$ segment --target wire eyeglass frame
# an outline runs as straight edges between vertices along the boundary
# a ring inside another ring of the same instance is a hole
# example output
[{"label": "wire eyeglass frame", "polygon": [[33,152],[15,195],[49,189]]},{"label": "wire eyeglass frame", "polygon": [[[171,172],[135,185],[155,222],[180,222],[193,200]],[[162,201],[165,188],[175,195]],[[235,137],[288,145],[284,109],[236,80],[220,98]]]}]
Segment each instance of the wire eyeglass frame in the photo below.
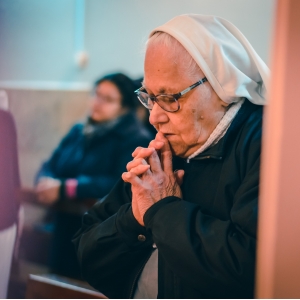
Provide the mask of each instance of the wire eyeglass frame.
[{"label": "wire eyeglass frame", "polygon": [[[137,97],[142,104],[144,106],[149,110],[151,111],[154,105],[154,103],[156,103],[164,110],[168,112],[175,112],[179,110],[180,109],[180,105],[178,101],[182,96],[203,83],[208,81],[206,77],[205,77],[198,81],[182,91],[178,93],[174,94],[161,94],[150,96],[148,93],[141,91],[146,89],[143,86],[135,91],[134,92],[137,96]],[[172,104],[174,104],[172,109]]]}]

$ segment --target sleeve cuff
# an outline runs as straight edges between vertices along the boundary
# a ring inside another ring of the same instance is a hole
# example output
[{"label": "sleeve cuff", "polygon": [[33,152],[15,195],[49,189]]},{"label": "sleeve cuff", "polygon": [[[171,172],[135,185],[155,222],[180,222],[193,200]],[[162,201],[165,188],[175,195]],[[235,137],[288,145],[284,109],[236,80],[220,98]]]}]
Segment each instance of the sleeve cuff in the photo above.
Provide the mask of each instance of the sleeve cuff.
[{"label": "sleeve cuff", "polygon": [[152,227],[153,219],[156,213],[163,207],[170,203],[177,201],[181,201],[183,200],[179,198],[174,196],[171,196],[164,198],[159,201],[150,207],[146,212],[144,216],[144,223],[147,229]]},{"label": "sleeve cuff", "polygon": [[76,179],[67,179],[65,182],[65,192],[66,196],[68,199],[72,199],[76,198],[77,194],[77,190],[78,182]]},{"label": "sleeve cuff", "polygon": [[116,222],[116,226],[118,231],[123,237],[126,244],[131,247],[143,247],[152,246],[153,242],[151,231],[143,226],[141,226],[135,218],[132,211],[131,204],[126,204],[121,207],[117,214]]}]

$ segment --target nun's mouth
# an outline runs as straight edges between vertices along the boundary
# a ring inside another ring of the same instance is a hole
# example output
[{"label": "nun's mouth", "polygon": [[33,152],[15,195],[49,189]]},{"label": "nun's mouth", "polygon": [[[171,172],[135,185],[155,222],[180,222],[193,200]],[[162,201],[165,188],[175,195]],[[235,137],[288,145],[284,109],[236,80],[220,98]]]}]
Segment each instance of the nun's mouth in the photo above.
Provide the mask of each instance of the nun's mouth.
[{"label": "nun's mouth", "polygon": [[169,140],[173,138],[175,135],[176,134],[167,133],[169,134],[164,134],[165,138]]},{"label": "nun's mouth", "polygon": [[162,132],[162,134],[166,137],[173,135],[175,135],[173,133],[169,133],[165,132],[167,133]]}]

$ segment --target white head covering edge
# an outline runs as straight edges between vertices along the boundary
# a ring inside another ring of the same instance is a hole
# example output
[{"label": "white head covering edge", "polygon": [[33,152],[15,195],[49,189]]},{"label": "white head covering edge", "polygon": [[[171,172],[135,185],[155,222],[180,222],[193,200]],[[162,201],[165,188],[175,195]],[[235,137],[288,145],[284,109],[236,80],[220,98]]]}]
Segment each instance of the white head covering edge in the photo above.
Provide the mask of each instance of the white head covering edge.
[{"label": "white head covering edge", "polygon": [[230,22],[220,17],[210,15],[184,14],[176,17],[151,31],[149,38],[159,31],[165,32],[174,37],[184,47],[197,63],[218,95],[224,102],[229,103],[236,102],[245,97],[254,104],[261,105],[266,104],[266,94],[268,87],[270,72],[267,66],[255,51],[244,35]]}]

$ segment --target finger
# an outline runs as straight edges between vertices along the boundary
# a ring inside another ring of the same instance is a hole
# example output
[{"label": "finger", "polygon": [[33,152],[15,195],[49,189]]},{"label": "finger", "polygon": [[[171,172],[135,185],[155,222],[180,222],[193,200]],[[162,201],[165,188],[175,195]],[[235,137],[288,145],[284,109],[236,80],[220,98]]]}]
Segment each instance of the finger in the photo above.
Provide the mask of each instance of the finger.
[{"label": "finger", "polygon": [[152,147],[153,148],[157,150],[159,150],[164,146],[164,142],[157,140],[153,140],[149,143],[149,147],[148,148]]},{"label": "finger", "polygon": [[135,159],[139,158],[143,158],[145,159],[149,157],[154,151],[157,151],[153,148],[144,148],[140,150],[138,154],[133,158]]},{"label": "finger", "polygon": [[151,171],[154,173],[162,172],[163,171],[160,158],[159,157],[157,151],[154,151],[151,155],[148,160],[148,162],[151,168]]},{"label": "finger", "polygon": [[139,165],[131,169],[130,172],[131,173],[135,174],[136,176],[140,176],[146,173],[147,173],[148,170],[150,175],[150,173],[149,168],[150,170],[150,165],[146,164],[148,165]]},{"label": "finger", "polygon": [[174,175],[176,179],[177,184],[180,186],[182,185],[183,181],[184,174],[184,170],[175,170],[174,173]]},{"label": "finger", "polygon": [[133,168],[138,166],[139,165],[147,165],[147,161],[146,163],[145,159],[141,158],[137,158],[129,162],[126,166],[126,168],[128,172]]},{"label": "finger", "polygon": [[133,185],[139,185],[137,184],[141,185],[142,184],[142,180],[136,175],[133,173],[129,172],[125,172],[122,174],[122,178],[124,182],[127,182],[132,184]]},{"label": "finger", "polygon": [[164,142],[156,140],[152,140],[149,144],[148,148],[150,148],[150,147],[155,149],[160,159],[160,151],[164,145]]},{"label": "finger", "polygon": [[139,147],[135,148],[135,149],[132,153],[132,157],[136,157],[140,152],[141,150],[146,149],[148,148],[140,147]]},{"label": "finger", "polygon": [[163,170],[167,173],[173,173],[172,157],[173,157],[170,146],[168,141],[162,133],[158,132],[155,139],[164,143],[164,144],[160,151],[161,162]]},{"label": "finger", "polygon": [[137,156],[141,149],[145,149],[144,148],[139,146],[140,147],[138,147],[133,151],[132,155],[133,157]]}]

